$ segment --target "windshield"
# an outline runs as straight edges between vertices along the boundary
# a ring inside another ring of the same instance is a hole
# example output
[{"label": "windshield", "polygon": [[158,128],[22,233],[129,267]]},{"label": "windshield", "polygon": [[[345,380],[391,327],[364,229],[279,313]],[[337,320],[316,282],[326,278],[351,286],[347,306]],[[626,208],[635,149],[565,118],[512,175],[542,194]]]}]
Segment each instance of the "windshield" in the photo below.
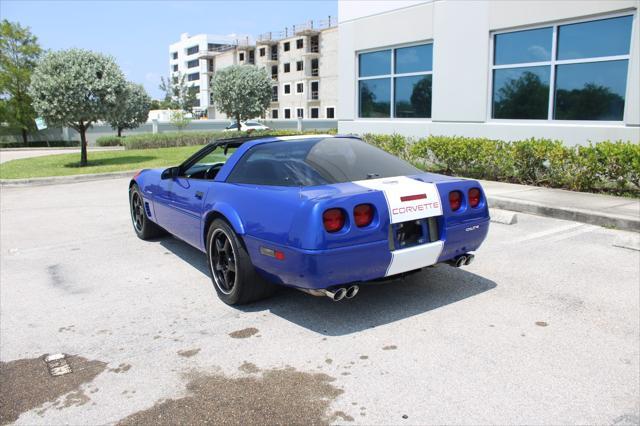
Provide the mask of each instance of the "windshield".
[{"label": "windshield", "polygon": [[421,171],[408,163],[358,139],[352,138],[331,138],[317,139],[311,139],[275,142],[257,145],[248,150],[238,162],[228,178],[228,182],[280,186],[312,186],[416,174]]}]

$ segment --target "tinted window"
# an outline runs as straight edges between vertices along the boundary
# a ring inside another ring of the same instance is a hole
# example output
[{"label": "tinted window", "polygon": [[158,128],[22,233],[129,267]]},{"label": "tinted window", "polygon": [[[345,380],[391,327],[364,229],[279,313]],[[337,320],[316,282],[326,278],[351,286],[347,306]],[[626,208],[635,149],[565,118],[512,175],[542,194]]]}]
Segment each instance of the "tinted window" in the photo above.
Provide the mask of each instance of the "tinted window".
[{"label": "tinted window", "polygon": [[431,97],[432,75],[418,75],[420,76],[401,77],[395,78],[395,117],[401,117],[427,118],[431,117]]},{"label": "tinted window", "polygon": [[548,119],[550,67],[545,66],[525,67],[494,70],[493,91],[493,117],[511,119]]},{"label": "tinted window", "polygon": [[257,145],[250,149],[239,161],[228,178],[228,182],[264,185],[287,186],[312,186],[379,178],[409,175],[420,173],[415,167],[381,150],[356,139],[346,138],[326,138],[276,142]]},{"label": "tinted window", "polygon": [[433,44],[426,44],[424,45],[414,46],[403,48],[399,48],[395,50],[395,73],[408,73],[426,71],[432,71],[432,58]]},{"label": "tinted window", "polygon": [[545,28],[514,32],[496,35],[494,40],[495,46],[494,64],[498,65],[520,63],[549,61],[551,58],[552,38],[553,28]]},{"label": "tinted window", "polygon": [[391,50],[386,50],[382,51],[359,54],[359,76],[362,77],[380,75],[386,75],[391,73]]},{"label": "tinted window", "polygon": [[359,83],[360,112],[359,116],[367,118],[377,118],[390,117],[390,78],[384,78],[382,79],[377,79],[361,80]]},{"label": "tinted window", "polygon": [[620,17],[574,24],[559,26],[557,59],[574,59],[621,55],[629,54],[630,39],[632,22],[632,16]]},{"label": "tinted window", "polygon": [[627,59],[617,61],[610,61],[576,64],[558,65],[556,71],[556,90],[554,118],[564,120],[622,120],[624,111],[626,83],[628,64]]}]

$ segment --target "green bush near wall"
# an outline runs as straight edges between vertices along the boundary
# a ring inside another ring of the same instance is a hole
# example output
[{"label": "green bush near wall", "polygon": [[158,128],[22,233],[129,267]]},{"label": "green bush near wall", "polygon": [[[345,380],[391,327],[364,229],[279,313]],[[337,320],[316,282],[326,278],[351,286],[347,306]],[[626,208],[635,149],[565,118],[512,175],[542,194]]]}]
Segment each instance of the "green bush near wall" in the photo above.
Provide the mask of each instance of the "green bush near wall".
[{"label": "green bush near wall", "polygon": [[[97,146],[114,146],[123,145],[127,150],[134,149],[148,149],[172,147],[203,145],[217,139],[249,136],[248,132],[197,131],[192,131],[188,132],[172,132],[135,134],[120,138],[113,136],[107,136],[99,137],[96,141]],[[310,134],[335,134],[337,130],[333,129],[322,131],[311,131],[281,130],[255,131],[250,133],[251,136],[274,136]]]},{"label": "green bush near wall", "polygon": [[35,141],[29,142],[25,145],[21,140],[20,142],[8,141],[4,141],[0,140],[0,148],[31,148],[54,147],[79,147],[79,141],[66,141],[62,140],[42,141]]},{"label": "green bush near wall", "polygon": [[619,141],[592,143],[587,146],[568,147],[557,141],[546,139],[531,139],[509,142],[482,138],[431,136],[419,139],[406,138],[400,135],[385,135],[365,134],[362,139],[408,161],[427,171],[473,178],[592,192],[607,192],[640,197],[640,144]]}]

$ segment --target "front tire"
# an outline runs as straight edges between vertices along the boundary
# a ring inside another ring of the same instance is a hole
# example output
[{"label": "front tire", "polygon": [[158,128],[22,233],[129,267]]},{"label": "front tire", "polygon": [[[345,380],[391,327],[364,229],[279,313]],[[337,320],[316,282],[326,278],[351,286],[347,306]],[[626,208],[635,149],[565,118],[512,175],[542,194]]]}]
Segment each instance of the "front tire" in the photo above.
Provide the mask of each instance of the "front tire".
[{"label": "front tire", "polygon": [[220,299],[230,305],[241,305],[257,301],[271,296],[275,292],[275,287],[263,279],[255,270],[245,246],[228,223],[221,219],[215,219],[209,228],[207,236],[207,258],[213,284]]},{"label": "front tire", "polygon": [[162,228],[150,220],[148,218],[145,211],[144,201],[137,184],[133,184],[130,188],[129,192],[130,210],[133,227],[136,234],[140,239],[147,240],[155,238],[164,234],[165,232]]}]

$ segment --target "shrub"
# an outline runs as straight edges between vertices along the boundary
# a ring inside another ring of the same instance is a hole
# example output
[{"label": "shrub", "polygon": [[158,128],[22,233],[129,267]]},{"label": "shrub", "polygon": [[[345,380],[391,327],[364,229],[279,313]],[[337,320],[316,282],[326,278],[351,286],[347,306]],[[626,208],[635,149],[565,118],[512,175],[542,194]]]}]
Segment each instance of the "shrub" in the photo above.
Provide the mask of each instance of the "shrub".
[{"label": "shrub", "polygon": [[269,130],[267,131],[242,132],[232,131],[234,132],[211,131],[197,131],[181,132],[147,133],[130,135],[123,139],[123,144],[127,150],[136,149],[147,149],[171,147],[184,146],[203,145],[217,139],[247,136],[249,135],[256,136],[285,135],[314,134],[334,134],[336,130],[322,131],[308,131],[300,132],[292,130]]},{"label": "shrub", "polygon": [[97,146],[105,147],[112,146],[123,146],[123,139],[122,137],[114,136],[102,136],[97,138],[96,143]]},{"label": "shrub", "polygon": [[23,141],[18,142],[12,141],[0,140],[0,148],[26,148],[57,147],[79,147],[79,141],[66,141],[62,140],[42,141],[37,141],[29,142],[25,145]]},{"label": "shrub", "polygon": [[511,142],[490,139],[453,136],[430,136],[416,140],[398,135],[387,135],[365,134],[362,138],[369,143],[406,160],[425,170],[452,175],[533,185],[554,187],[582,191],[611,191],[624,194],[640,195],[640,145],[629,142],[602,142],[586,146],[566,147],[560,141],[534,138]]}]

